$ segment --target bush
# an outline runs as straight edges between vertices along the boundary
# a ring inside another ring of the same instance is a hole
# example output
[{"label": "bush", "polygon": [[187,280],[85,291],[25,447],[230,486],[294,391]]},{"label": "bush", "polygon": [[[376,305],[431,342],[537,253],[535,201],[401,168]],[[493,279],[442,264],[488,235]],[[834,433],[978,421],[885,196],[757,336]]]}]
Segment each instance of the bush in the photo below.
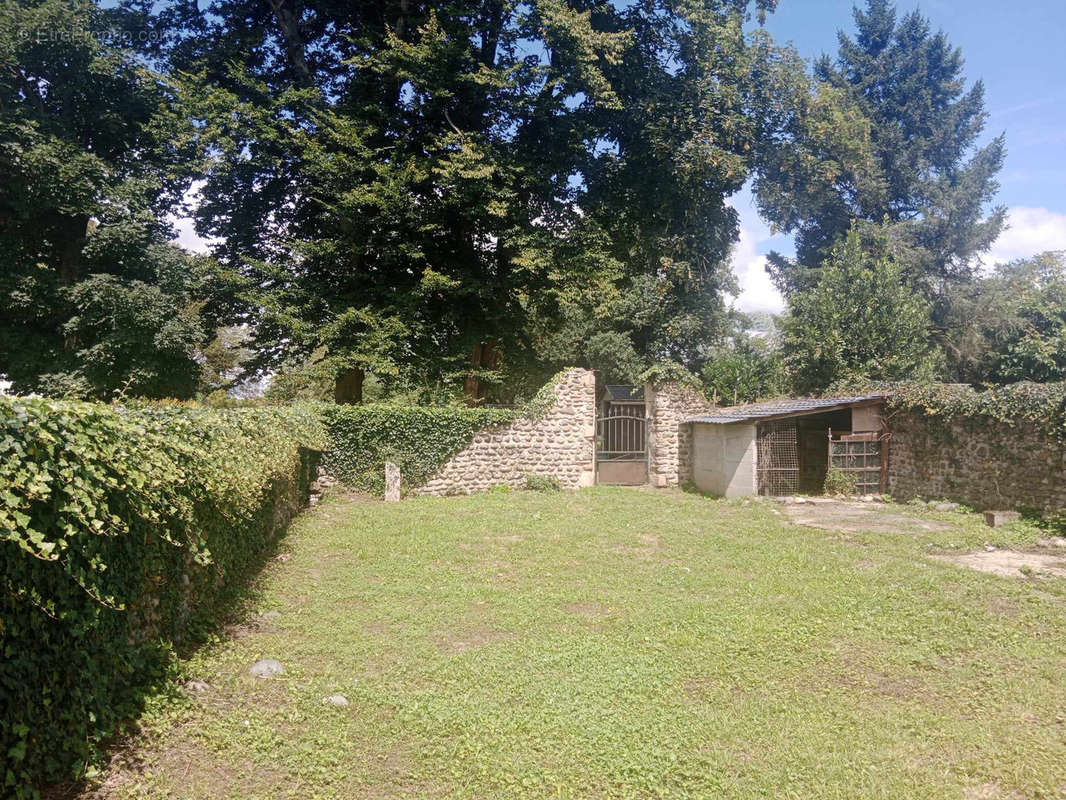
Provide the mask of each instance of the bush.
[{"label": "bush", "polygon": [[857,481],[857,476],[853,473],[846,472],[832,467],[827,473],[824,483],[823,488],[824,493],[828,495],[853,495],[856,493]]},{"label": "bush", "polygon": [[525,480],[525,489],[533,491],[540,491],[544,492],[557,491],[561,491],[561,485],[558,479],[554,477],[542,475],[535,473],[527,473]]},{"label": "bush", "polygon": [[329,446],[324,458],[324,465],[331,475],[346,485],[378,495],[384,492],[384,463],[389,460],[400,467],[404,486],[409,488],[425,483],[446,461],[470,443],[476,432],[484,428],[509,422],[518,416],[512,410],[441,407],[377,405],[323,406],[322,417],[329,437]]},{"label": "bush", "polygon": [[249,409],[213,410],[172,404],[123,407],[86,403],[0,397],[0,751],[3,755],[3,793],[27,798],[36,783],[74,778],[94,756],[97,744],[138,711],[139,698],[163,673],[176,643],[194,636],[215,609],[215,602],[241,581],[303,501],[312,468],[302,445],[321,446],[323,438],[316,415],[309,410]]}]

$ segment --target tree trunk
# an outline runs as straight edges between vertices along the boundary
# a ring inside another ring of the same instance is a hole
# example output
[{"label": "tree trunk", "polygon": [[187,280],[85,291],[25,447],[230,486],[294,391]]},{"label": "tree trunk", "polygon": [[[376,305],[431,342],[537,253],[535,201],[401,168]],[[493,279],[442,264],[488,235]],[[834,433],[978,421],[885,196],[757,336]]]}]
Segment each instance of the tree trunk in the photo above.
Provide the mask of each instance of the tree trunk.
[{"label": "tree trunk", "polygon": [[[476,371],[480,368],[494,369],[499,359],[500,353],[493,340],[486,343],[479,343],[474,346],[471,355],[471,365]],[[487,396],[487,387],[476,373],[472,372],[466,376],[464,384],[464,392],[466,396],[468,405],[477,405]]]},{"label": "tree trunk", "polygon": [[304,86],[312,86],[313,78],[305,56],[305,47],[299,28],[299,21],[292,9],[284,5],[284,0],[267,0],[274,15],[285,43],[285,49],[290,63],[297,74],[299,82]]},{"label": "tree trunk", "polygon": [[338,377],[335,384],[334,397],[336,404],[359,404],[362,400],[362,393],[365,374],[363,370],[356,368]]}]

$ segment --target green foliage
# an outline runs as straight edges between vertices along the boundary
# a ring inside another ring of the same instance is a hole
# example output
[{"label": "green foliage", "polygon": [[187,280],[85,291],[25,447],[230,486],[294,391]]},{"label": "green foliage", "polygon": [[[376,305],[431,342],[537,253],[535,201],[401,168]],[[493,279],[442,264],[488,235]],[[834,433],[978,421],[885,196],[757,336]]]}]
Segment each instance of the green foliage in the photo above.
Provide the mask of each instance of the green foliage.
[{"label": "green foliage", "polygon": [[197,386],[197,347],[203,343],[206,329],[202,303],[208,262],[166,244],[172,233],[165,216],[180,200],[198,163],[194,129],[181,108],[174,84],[105,35],[112,25],[121,28],[123,12],[82,0],[38,0],[26,3],[0,2],[0,172],[0,306],[0,374],[7,374],[17,389],[107,398],[122,386],[139,395],[191,397]]},{"label": "green foliage", "polygon": [[222,0],[212,5],[167,4],[152,21],[171,35],[160,53],[174,74],[187,75],[185,98],[215,156],[196,214],[204,232],[221,238],[214,253],[235,275],[231,301],[254,321],[258,356],[246,368],[261,371],[322,349],[336,364],[417,381],[449,382],[484,365],[470,363],[472,347],[489,342],[502,357],[497,380],[516,380],[537,361],[610,367],[627,379],[664,356],[695,370],[724,327],[723,291],[735,288],[726,256],[737,235],[737,213],[725,202],[746,180],[777,63],[766,38],[750,31],[751,18],[773,9],[773,0],[711,0],[699,3],[470,2],[428,3],[308,0],[297,11],[276,12],[258,0]]},{"label": "green foliage", "polygon": [[856,494],[857,476],[853,473],[846,472],[836,468],[832,468],[828,470],[823,486],[823,492],[828,495],[842,495],[849,496]]},{"label": "green foliage", "polygon": [[908,380],[930,375],[934,364],[929,336],[930,309],[928,304],[905,283],[900,266],[885,254],[875,258],[865,250],[857,232],[853,230],[832,252],[814,286],[789,298],[789,312],[783,322],[783,347],[786,365],[793,388],[800,393],[822,390],[834,382],[853,377],[864,377],[874,380]]},{"label": "green foliage", "polygon": [[783,394],[786,387],[786,377],[781,352],[774,342],[749,334],[741,334],[733,339],[729,345],[714,351],[710,360],[701,372],[706,394],[724,404],[746,403]]},{"label": "green foliage", "polygon": [[471,442],[475,433],[484,428],[511,422],[518,414],[510,410],[446,407],[375,405],[335,405],[322,407],[322,416],[329,438],[329,446],[323,464],[330,474],[347,485],[378,495],[384,492],[384,463],[389,460],[400,467],[403,483],[406,488],[416,487],[428,480],[447,460]]},{"label": "green foliage", "polygon": [[969,280],[976,269],[975,256],[987,250],[1004,226],[1004,209],[986,210],[998,187],[996,179],[1006,152],[1002,135],[979,148],[978,144],[986,119],[983,84],[965,85],[962,54],[916,10],[899,17],[891,0],[872,0],[854,11],[857,33],[854,39],[841,32],[837,57],[824,56],[815,63],[814,88],[792,87],[784,96],[796,95],[780,125],[783,133],[768,142],[756,190],[762,212],[780,228],[797,234],[795,261],[772,253],[770,270],[786,294],[809,286],[813,277],[808,270],[819,268],[832,249],[853,227],[884,227],[909,280],[932,300],[939,297],[944,284]]},{"label": "green foliage", "polygon": [[1049,252],[1030,259],[999,265],[994,273],[956,291],[951,298],[951,312],[948,320],[949,338],[948,355],[952,379],[973,383],[1006,383],[1018,381],[1054,382],[1066,380],[1066,254]]},{"label": "green foliage", "polygon": [[987,417],[1012,426],[1020,420],[1025,420],[1061,440],[1066,440],[1066,383],[1045,383],[1020,382],[990,388],[980,391],[966,385],[935,383],[905,383],[884,387],[891,404],[898,407],[921,411],[926,414],[948,420],[957,417]]},{"label": "green foliage", "polygon": [[157,679],[169,656],[171,643],[188,637],[210,612],[213,600],[240,580],[293,513],[310,476],[299,450],[301,445],[320,446],[324,439],[315,413],[305,409],[242,409],[221,411],[173,405],[112,406],[74,402],[0,397],[0,753],[5,753],[4,792],[28,797],[35,782],[75,778],[94,756],[96,745],[136,712],[140,691]]},{"label": "green foliage", "polygon": [[524,484],[525,490],[545,492],[553,492],[561,490],[561,485],[558,479],[552,476],[548,476],[535,473],[528,473],[525,478]]}]

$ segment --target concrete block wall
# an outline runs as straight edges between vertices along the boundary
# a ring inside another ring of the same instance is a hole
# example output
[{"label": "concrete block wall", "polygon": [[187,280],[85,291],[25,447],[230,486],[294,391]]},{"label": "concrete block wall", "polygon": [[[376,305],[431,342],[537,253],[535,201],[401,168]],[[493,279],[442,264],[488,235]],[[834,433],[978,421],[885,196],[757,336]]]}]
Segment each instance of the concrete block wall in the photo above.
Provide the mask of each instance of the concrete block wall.
[{"label": "concrete block wall", "polygon": [[522,418],[504,425],[479,431],[468,446],[443,465],[434,477],[412,493],[427,495],[468,494],[489,489],[502,484],[521,489],[529,472],[556,478],[564,489],[573,489],[594,485],[596,390],[594,373],[588,370],[573,367],[559,376],[552,393],[552,403],[538,419]]},{"label": "concrete block wall", "polygon": [[710,412],[715,406],[698,390],[672,382],[656,386],[646,385],[645,392],[648,419],[649,483],[657,487],[676,486],[692,480],[693,433],[691,425],[682,424],[687,418]]},{"label": "concrete block wall", "polygon": [[692,481],[700,491],[729,498],[752,495],[757,493],[756,462],[756,426],[752,424],[734,424],[726,425],[693,423],[688,426],[691,430],[693,440]]},{"label": "concrete block wall", "polygon": [[958,417],[948,420],[916,410],[891,409],[885,416],[890,435],[889,445],[888,490],[894,497],[905,500],[918,496],[928,499],[952,499],[978,509],[1026,509],[1050,511],[1066,508],[1066,452],[1058,441],[1032,423],[1020,420],[1011,425],[988,417]]}]

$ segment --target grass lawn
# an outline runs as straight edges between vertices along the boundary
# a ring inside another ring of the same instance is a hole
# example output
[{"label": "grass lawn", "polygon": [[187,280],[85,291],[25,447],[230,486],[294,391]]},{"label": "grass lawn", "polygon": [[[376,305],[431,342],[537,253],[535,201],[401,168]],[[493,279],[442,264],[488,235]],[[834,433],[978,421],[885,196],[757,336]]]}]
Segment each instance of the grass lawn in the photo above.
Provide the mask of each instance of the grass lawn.
[{"label": "grass lawn", "polygon": [[[640,797],[996,798],[1066,797],[1066,580],[986,575],[928,557],[948,549],[1033,545],[1039,533],[1023,525],[991,531],[974,515],[888,508],[898,532],[826,531],[793,524],[776,503],[713,500],[677,492],[599,488],[578,493],[496,493],[466,498],[419,498],[392,505],[333,497],[302,517],[280,546],[282,554],[260,577],[242,623],[182,663],[183,677],[211,685],[201,693],[178,689],[152,702],[137,738],[89,793],[107,797]],[[252,678],[247,668],[259,658],[279,658],[286,672],[271,678]],[[330,695],[344,695],[347,707],[324,704]]]}]

